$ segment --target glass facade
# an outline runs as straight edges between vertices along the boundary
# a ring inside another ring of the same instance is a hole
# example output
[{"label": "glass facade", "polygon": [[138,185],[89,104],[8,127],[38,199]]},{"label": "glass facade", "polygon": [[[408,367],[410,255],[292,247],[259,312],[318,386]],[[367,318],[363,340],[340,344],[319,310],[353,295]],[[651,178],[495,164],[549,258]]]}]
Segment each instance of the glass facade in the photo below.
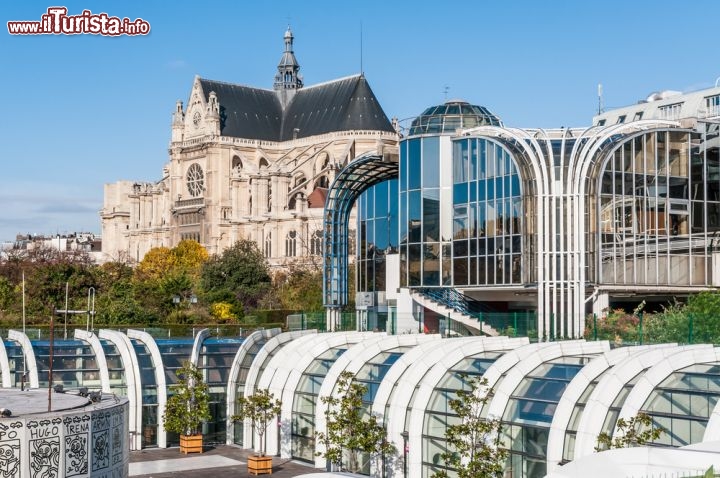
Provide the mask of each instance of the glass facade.
[{"label": "glass facade", "polygon": [[677,447],[703,441],[705,430],[709,419],[720,397],[720,363],[706,363],[693,365],[672,373],[655,388],[643,406],[641,410],[652,417],[654,426],[662,427],[665,431],[654,443]]},{"label": "glass facade", "polygon": [[[266,336],[260,336],[247,350],[240,364],[238,376],[236,379],[236,397],[244,396],[245,384],[253,361],[262,347],[267,341]],[[233,422],[233,431],[234,443],[238,445],[243,445],[243,423],[239,422]],[[239,405],[237,401],[233,404],[234,414],[239,413]]]},{"label": "glass facade", "polygon": [[[11,372],[10,377],[10,382],[12,387],[20,387],[23,381],[23,373],[25,370],[25,360],[22,348],[20,344],[13,340],[5,340],[4,344],[8,358],[9,366]],[[24,380],[26,387],[28,383],[28,379],[27,375]]]},{"label": "glass facade", "polygon": [[[377,392],[383,379],[390,368],[405,352],[408,348],[401,347],[382,352],[376,355],[362,366],[355,375],[355,380],[367,388],[366,392],[362,399],[363,406],[365,407],[365,413],[369,414]],[[370,475],[371,458],[369,454],[361,454],[359,461],[361,468],[360,473]],[[384,461],[385,457],[380,457],[381,461]]]},{"label": "glass facade", "polygon": [[558,404],[569,383],[591,358],[587,356],[566,356],[543,363],[526,375],[512,394],[506,406],[502,419],[503,442],[509,453],[505,476],[521,478],[542,478],[546,473],[547,444],[550,426]]},{"label": "glass facade", "polygon": [[[191,337],[184,339],[156,339],[157,346],[163,359],[163,363],[168,391],[168,399],[173,393],[172,385],[177,384],[177,380],[176,371],[181,368],[184,362],[189,360],[194,341]],[[179,445],[179,435],[171,432],[167,432],[167,442],[168,446],[175,446]]]},{"label": "glass facade", "polygon": [[399,182],[400,204],[400,278],[402,286],[417,287],[450,285],[451,279],[450,262],[451,258],[450,245],[452,225],[449,204],[445,211],[441,210],[441,198],[448,199],[451,193],[450,177],[448,173],[450,158],[441,155],[441,140],[448,140],[437,136],[429,136],[420,138],[411,138],[401,143],[400,150]]},{"label": "glass facade", "polygon": [[[53,385],[62,385],[66,389],[76,389],[80,387],[86,387],[100,390],[101,386],[98,366],[95,355],[91,347],[85,342],[78,340],[55,340],[53,344],[53,369],[52,373]],[[40,388],[48,387],[50,362],[50,342],[45,340],[31,341],[36,361]]]},{"label": "glass facade", "polygon": [[594,390],[600,380],[607,371],[607,370],[590,382],[577,401],[574,405],[570,419],[565,432],[565,439],[563,447],[563,453],[562,462],[568,462],[573,460],[578,427],[588,399]]},{"label": "glass facade", "polygon": [[[406,287],[436,287],[453,285],[453,257],[454,215],[453,207],[455,190],[453,184],[467,179],[454,178],[453,149],[449,138],[460,129],[486,125],[501,126],[500,119],[485,108],[458,101],[450,101],[445,104],[429,108],[412,122],[408,138],[400,142],[399,186],[400,210],[399,230],[400,252],[400,285]],[[468,250],[459,250],[463,245],[458,245],[457,252],[461,253],[467,262]],[[477,150],[473,162],[473,171],[477,171]],[[463,279],[456,284],[466,284],[468,279]],[[472,201],[477,201],[477,196],[473,194]],[[470,197],[464,197],[466,205]]]},{"label": "glass facade", "polygon": [[360,292],[385,291],[386,265],[386,255],[398,253],[398,180],[390,180],[375,185],[362,194],[358,200],[358,228],[357,275],[356,290]]},{"label": "glass facade", "polygon": [[716,125],[709,125],[705,133],[684,131],[663,130],[643,133],[623,141],[609,157],[599,181],[598,215],[600,238],[600,273],[599,282],[609,284],[639,284],[688,286],[709,284],[712,267],[710,237],[720,231],[720,163],[717,146],[709,146],[717,143]]},{"label": "glass facade", "polygon": [[226,439],[227,399],[227,387],[230,369],[234,358],[243,340],[242,338],[223,338],[211,337],[204,340],[200,349],[198,368],[202,373],[203,377],[209,388],[210,398],[209,402],[211,419],[203,425],[203,438],[209,443],[224,443]]},{"label": "glass facade", "polygon": [[[431,478],[435,472],[443,470],[452,471],[445,466],[441,455],[448,451],[445,436],[447,426],[457,423],[457,416],[450,407],[450,401],[457,398],[457,390],[469,390],[468,379],[482,376],[495,360],[503,354],[502,352],[482,352],[471,357],[461,360],[447,371],[435,387],[430,398],[428,408],[425,413],[423,428],[422,471],[422,478]],[[406,427],[408,422],[408,417],[406,417]]]},{"label": "glass facade", "polygon": [[323,380],[334,363],[347,349],[343,347],[335,347],[326,351],[314,359],[310,365],[303,372],[294,394],[292,410],[291,432],[292,440],[292,457],[298,459],[309,462],[314,462],[315,456],[315,415],[318,402],[318,396]]},{"label": "glass facade", "polygon": [[140,378],[142,385],[141,393],[142,397],[142,447],[152,447],[157,446],[158,424],[158,388],[155,374],[157,367],[161,367],[163,364],[154,364],[148,347],[142,342],[136,339],[130,339],[131,343],[135,352],[137,358],[140,371]]},{"label": "glass facade", "polygon": [[523,209],[521,183],[515,162],[507,149],[495,142],[480,138],[453,140],[453,285],[521,284],[522,259]]}]

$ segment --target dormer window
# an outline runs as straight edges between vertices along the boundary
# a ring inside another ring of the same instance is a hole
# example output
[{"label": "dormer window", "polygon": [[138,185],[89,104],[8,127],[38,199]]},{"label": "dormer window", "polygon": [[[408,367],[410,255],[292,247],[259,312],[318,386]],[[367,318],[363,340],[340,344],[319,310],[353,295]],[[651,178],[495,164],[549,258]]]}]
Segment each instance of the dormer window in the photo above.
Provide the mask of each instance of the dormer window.
[{"label": "dormer window", "polygon": [[659,118],[667,120],[675,120],[679,119],[683,103],[676,103],[659,107]]},{"label": "dormer window", "polygon": [[617,124],[620,124],[625,123],[626,117],[626,115],[622,115],[618,117]]},{"label": "dormer window", "polygon": [[706,102],[706,108],[708,117],[720,116],[720,95],[716,95],[705,98]]}]

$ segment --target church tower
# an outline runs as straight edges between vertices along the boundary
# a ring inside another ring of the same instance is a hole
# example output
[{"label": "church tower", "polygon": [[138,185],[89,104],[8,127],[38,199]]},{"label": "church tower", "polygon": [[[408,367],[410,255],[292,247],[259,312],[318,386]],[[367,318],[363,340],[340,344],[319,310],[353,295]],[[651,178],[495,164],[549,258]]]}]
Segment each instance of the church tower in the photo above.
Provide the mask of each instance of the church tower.
[{"label": "church tower", "polygon": [[285,49],[278,66],[278,72],[275,77],[274,89],[277,93],[284,108],[287,106],[294,95],[296,90],[303,87],[302,77],[299,73],[300,66],[299,65],[293,51],[293,42],[294,38],[289,26],[284,35]]}]

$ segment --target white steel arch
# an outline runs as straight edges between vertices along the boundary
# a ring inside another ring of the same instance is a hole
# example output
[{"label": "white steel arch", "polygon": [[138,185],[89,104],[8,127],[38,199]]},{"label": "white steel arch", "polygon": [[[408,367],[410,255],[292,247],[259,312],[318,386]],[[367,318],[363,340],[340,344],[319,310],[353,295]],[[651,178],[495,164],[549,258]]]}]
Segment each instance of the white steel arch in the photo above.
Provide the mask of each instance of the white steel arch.
[{"label": "white steel arch", "polygon": [[[287,332],[279,334],[269,339],[254,358],[247,377],[244,393],[244,397],[249,397],[255,392],[257,383],[260,377],[261,373],[275,354],[289,342],[296,339],[309,334],[317,334],[317,330],[307,330]],[[243,437],[252,437],[252,428],[249,422],[246,421],[243,428]],[[243,444],[243,448],[251,448],[251,443],[247,443],[244,439]]]},{"label": "white steel arch", "polygon": [[537,189],[535,194],[537,239],[536,251],[538,292],[538,334],[541,340],[547,340],[547,332],[549,328],[550,294],[550,287],[546,278],[546,271],[550,270],[550,263],[547,251],[547,236],[546,231],[551,229],[549,210],[549,201],[551,184],[550,173],[541,147],[533,131],[493,126],[483,126],[464,131],[463,135],[485,135],[490,138],[497,138],[506,143],[510,140],[526,157],[520,158],[513,154],[513,158],[518,161],[525,158],[528,167],[532,169],[534,177],[530,178],[535,184]]},{"label": "white steel arch", "polygon": [[562,462],[565,442],[565,434],[575,406],[592,381],[596,379],[615,365],[633,354],[642,352],[651,348],[675,346],[673,344],[628,347],[620,347],[609,351],[595,358],[578,372],[568,385],[557,406],[549,432],[547,448],[547,470],[549,474]]},{"label": "white steel arch", "polygon": [[689,348],[712,348],[712,345],[691,345],[692,346],[654,348],[633,354],[620,362],[601,378],[594,390],[588,398],[584,412],[578,424],[574,454],[575,459],[594,453],[597,437],[600,434],[610,406],[628,382],[654,365],[665,358]]},{"label": "white steel arch", "polygon": [[[657,386],[671,374],[686,367],[697,364],[716,362],[720,361],[720,347],[710,348],[689,348],[664,358],[646,371],[628,395],[619,414],[618,418],[628,419],[635,416],[640,411],[650,395]],[[614,436],[618,436],[618,427],[614,428]]]},{"label": "white steel arch", "polygon": [[25,333],[15,330],[9,330],[8,334],[8,338],[19,343],[23,352],[25,364],[26,364],[26,371],[28,374],[29,386],[32,388],[39,388],[39,380],[36,360],[32,345],[28,337]]},{"label": "white steel arch", "polygon": [[229,378],[227,392],[226,415],[226,444],[230,445],[234,443],[232,415],[235,413],[235,403],[238,398],[237,394],[238,380],[241,368],[243,362],[254,345],[265,342],[282,331],[278,328],[253,331],[249,336],[244,339],[237,352],[233,360],[229,374]]},{"label": "white steel arch", "polygon": [[121,356],[127,384],[127,395],[129,402],[129,416],[130,450],[137,450],[141,449],[142,443],[142,384],[138,361],[133,347],[128,336],[120,332],[106,329],[99,330],[99,337],[107,340],[113,343],[116,347]]},{"label": "white steel arch", "polygon": [[193,342],[193,347],[190,355],[189,360],[196,368],[198,365],[200,352],[204,341],[206,339],[210,336],[210,330],[206,328],[199,331],[196,335]]},{"label": "white steel arch", "polygon": [[[403,450],[402,434],[407,426],[405,422],[407,408],[412,405],[411,401],[415,388],[429,376],[434,377],[427,381],[437,383],[447,370],[465,358],[486,351],[498,351],[507,350],[527,344],[529,338],[485,337],[478,336],[437,340],[421,344],[404,354],[389,370],[379,388],[372,410],[375,415],[384,415],[386,406],[389,405],[387,414],[384,418],[388,441],[394,444],[397,450]],[[402,473],[402,461],[397,461],[386,468],[386,477],[391,478]]]},{"label": "white steel arch", "polygon": [[[329,371],[322,385],[318,395],[318,404],[322,401],[323,397],[328,397],[333,393],[338,380],[341,373],[345,371],[356,374],[366,362],[381,353],[399,347],[417,346],[422,343],[435,340],[435,335],[411,334],[387,336],[383,334],[374,334],[375,336],[352,347],[341,356],[337,360]],[[317,406],[315,420],[316,432],[326,432],[326,426],[325,407]],[[325,467],[325,460],[320,456],[316,456],[315,466],[319,468]],[[322,453],[326,450],[321,442],[316,442],[316,453]]]},{"label": "white steel arch", "polygon": [[[628,136],[632,133],[658,127],[676,127],[680,126],[678,122],[653,120],[641,120],[626,124],[618,124],[603,128],[593,127],[586,129],[576,142],[571,155],[568,171],[568,194],[572,197],[571,208],[566,214],[572,221],[571,229],[574,243],[574,248],[577,252],[577,259],[574,263],[574,272],[577,276],[579,284],[583,285],[582,295],[578,298],[584,298],[585,293],[586,275],[587,247],[585,235],[586,230],[585,215],[587,209],[596,207],[585,203],[588,181],[598,181],[600,174],[595,177],[590,177],[590,170],[598,161],[605,162],[611,157],[609,153],[601,158],[595,157],[599,151],[613,136],[621,134]],[[596,258],[596,272],[600,273],[600,254]],[[624,142],[618,140],[612,150]],[[603,171],[604,164],[599,164],[598,171]],[[582,304],[584,312],[585,300]]]},{"label": "white steel arch", "polygon": [[164,415],[167,402],[167,386],[164,366],[159,348],[153,337],[148,333],[140,330],[128,329],[127,336],[131,339],[137,340],[145,345],[150,353],[154,366],[155,378],[155,382],[157,386],[157,399],[158,403],[157,416],[158,431],[157,429],[158,448],[167,448],[167,433],[164,426]]},{"label": "white steel arch", "polygon": [[706,427],[703,439],[703,441],[720,441],[720,399],[715,406],[711,414]]},{"label": "white steel arch", "polygon": [[515,366],[508,370],[504,377],[493,390],[493,395],[487,407],[486,417],[497,418],[502,418],[512,395],[515,390],[527,374],[531,373],[535,368],[544,363],[565,356],[587,355],[607,353],[610,349],[609,342],[605,341],[590,342],[580,341],[562,341],[553,343],[549,346],[523,359]]},{"label": "white steel arch", "polygon": [[261,373],[275,354],[290,341],[297,339],[305,335],[312,334],[317,334],[317,330],[304,330],[302,331],[295,331],[282,333],[271,338],[265,344],[255,357],[250,368],[246,382],[244,396],[249,398],[254,392]]},{"label": "white steel arch", "polygon": [[0,371],[2,383],[3,388],[11,388],[11,374],[9,366],[9,361],[6,348],[4,344],[4,340],[0,337]]},{"label": "white steel arch", "polygon": [[290,458],[291,454],[291,442],[290,427],[294,394],[303,372],[312,362],[315,358],[330,349],[345,345],[352,346],[372,336],[373,332],[359,332],[351,331],[320,334],[301,337],[285,347],[271,360],[260,379],[258,388],[267,389],[276,397],[282,399],[282,408],[280,416],[281,429],[280,444],[280,450],[278,450],[278,427],[271,427],[266,433],[269,454],[275,454],[280,453],[281,457]]},{"label": "white steel arch", "polygon": [[[464,346],[453,350],[432,367],[420,382],[412,408],[407,430],[409,434],[408,449],[408,476],[422,476],[422,438],[425,414],[434,389],[445,373],[459,361],[468,356],[476,354],[485,350],[493,350],[486,347],[479,349],[475,347]],[[537,343],[529,344],[526,339],[508,344],[509,349],[498,348],[494,350],[507,350],[507,352],[498,358],[488,369],[482,377],[488,378],[488,383],[490,387],[494,386],[504,373],[524,358],[551,345],[550,343]]]},{"label": "white steel arch", "polygon": [[75,329],[74,336],[77,339],[88,343],[91,347],[95,356],[99,372],[102,392],[107,393],[111,393],[109,375],[106,357],[100,341],[98,337],[93,332],[80,329]]}]

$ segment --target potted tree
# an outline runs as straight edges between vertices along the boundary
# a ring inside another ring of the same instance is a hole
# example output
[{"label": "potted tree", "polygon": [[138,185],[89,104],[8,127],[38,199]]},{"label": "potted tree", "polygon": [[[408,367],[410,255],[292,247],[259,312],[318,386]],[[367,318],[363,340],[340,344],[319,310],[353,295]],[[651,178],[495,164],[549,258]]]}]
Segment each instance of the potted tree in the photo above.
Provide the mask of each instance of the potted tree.
[{"label": "potted tree", "polygon": [[275,417],[280,414],[282,402],[266,389],[259,389],[255,393],[248,397],[241,397],[238,399],[239,405],[239,410],[238,414],[232,416],[232,421],[243,421],[247,419],[251,422],[253,429],[258,433],[260,448],[259,454],[251,455],[248,459],[248,471],[252,474],[272,474],[272,457],[265,454],[266,450],[265,435],[268,426]]},{"label": "potted tree", "polygon": [[172,393],[167,402],[163,416],[165,431],[177,433],[180,435],[180,452],[185,453],[203,453],[201,427],[202,423],[210,419],[209,402],[209,391],[200,371],[196,366],[186,360],[181,368],[177,370],[178,383],[171,387]]}]

